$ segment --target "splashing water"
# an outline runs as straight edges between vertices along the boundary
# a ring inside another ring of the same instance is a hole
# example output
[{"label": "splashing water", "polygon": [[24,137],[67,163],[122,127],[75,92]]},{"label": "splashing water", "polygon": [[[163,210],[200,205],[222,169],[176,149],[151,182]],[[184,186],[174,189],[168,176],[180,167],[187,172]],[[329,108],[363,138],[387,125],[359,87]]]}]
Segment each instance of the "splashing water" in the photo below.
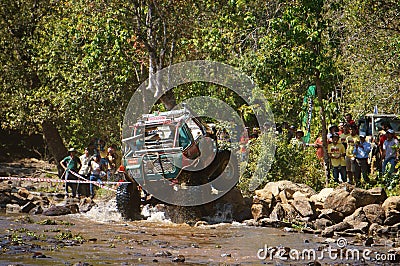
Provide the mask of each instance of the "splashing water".
[{"label": "splashing water", "polygon": [[141,213],[146,219],[147,221],[152,222],[173,223],[171,221],[171,220],[166,218],[165,216],[165,212],[160,210],[161,209],[157,206],[151,206],[147,204],[148,205],[143,206]]},{"label": "splashing water", "polygon": [[123,220],[121,215],[117,209],[116,199],[111,199],[113,200],[105,201],[106,202],[101,201],[96,204],[96,206],[94,206],[87,212],[81,215],[85,216],[90,219],[94,220],[98,222],[120,222]]}]

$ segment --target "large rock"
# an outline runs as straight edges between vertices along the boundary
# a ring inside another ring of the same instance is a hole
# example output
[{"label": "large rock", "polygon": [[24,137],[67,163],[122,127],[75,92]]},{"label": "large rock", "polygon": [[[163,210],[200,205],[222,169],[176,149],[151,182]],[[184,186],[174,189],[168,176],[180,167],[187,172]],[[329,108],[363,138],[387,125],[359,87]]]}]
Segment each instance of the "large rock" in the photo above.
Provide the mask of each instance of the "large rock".
[{"label": "large rock", "polygon": [[352,196],[351,196],[349,192],[343,189],[336,189],[327,197],[324,203],[324,208],[327,209],[332,209],[336,211],[338,211],[342,213],[346,216],[352,214],[356,209],[356,199]]},{"label": "large rock", "polygon": [[310,199],[312,201],[317,204],[323,204],[328,196],[334,191],[334,188],[323,188],[319,193],[311,196]]},{"label": "large rock", "polygon": [[363,210],[367,219],[370,224],[376,223],[380,225],[383,225],[385,218],[385,213],[383,208],[378,204],[371,204],[366,206],[365,207],[364,205]]},{"label": "large rock", "polygon": [[344,217],[344,215],[340,212],[336,211],[332,209],[323,209],[319,215],[318,217],[319,219],[323,218],[328,219],[334,223],[335,224],[336,224],[343,221]]},{"label": "large rock", "polygon": [[[362,207],[360,207],[351,215],[345,218],[343,222],[347,223],[351,225],[351,229],[353,229],[351,232],[355,233],[356,232],[363,233],[367,233],[368,231],[369,225],[368,220],[364,212]],[[350,232],[349,230],[346,230],[346,232]]]},{"label": "large rock", "polygon": [[0,208],[2,208],[6,207],[7,204],[11,204],[12,203],[12,199],[11,195],[7,192],[0,192]]},{"label": "large rock", "polygon": [[273,210],[272,211],[270,217],[273,220],[277,220],[281,221],[285,220],[289,221],[293,221],[300,217],[299,216],[299,215],[292,205],[288,204],[277,203]]},{"label": "large rock", "polygon": [[24,198],[28,198],[28,197],[30,193],[26,188],[20,188],[17,193],[22,197]]},{"label": "large rock", "polygon": [[53,205],[42,213],[43,215],[48,216],[58,216],[70,214],[74,212],[75,214],[77,206],[70,205],[66,206],[61,206]]},{"label": "large rock", "polygon": [[321,235],[324,237],[331,237],[333,236],[335,232],[341,232],[346,230],[352,228],[352,226],[346,222],[345,223],[344,221],[339,223],[328,227],[323,231],[322,231]]},{"label": "large rock", "polygon": [[324,218],[319,218],[314,221],[314,225],[317,230],[323,230],[328,227],[331,226],[332,226],[332,222],[328,219]]},{"label": "large rock", "polygon": [[309,201],[306,197],[301,197],[296,197],[295,198],[291,204],[302,217],[313,217],[315,213]]},{"label": "large rock", "polygon": [[394,210],[392,210],[387,213],[386,214],[386,219],[384,221],[384,225],[388,225],[390,226],[396,224],[400,222],[400,211]]},{"label": "large rock", "polygon": [[356,206],[357,208],[372,204],[379,204],[384,202],[387,197],[386,193],[384,189],[379,187],[378,187],[367,190],[359,188],[355,188],[351,191],[350,195],[356,199]]},{"label": "large rock", "polygon": [[6,214],[12,214],[21,213],[22,209],[21,211],[21,206],[17,204],[7,204],[6,207]]},{"label": "large rock", "polygon": [[256,221],[262,218],[264,218],[268,217],[271,213],[273,206],[275,203],[275,198],[272,192],[268,191],[260,190],[256,190],[256,194],[253,198],[253,204],[251,208],[251,212],[253,217]]},{"label": "large rock", "polygon": [[391,196],[386,199],[382,205],[383,210],[384,209],[386,216],[388,216],[389,212],[394,211],[392,210],[400,211],[400,196]]},{"label": "large rock", "polygon": [[[278,198],[280,192],[284,190],[286,191],[286,197],[289,199],[293,198],[293,194],[298,191],[308,196],[308,197],[317,193],[310,187],[304,184],[299,184],[286,180],[282,180],[280,181],[267,183],[265,187],[261,190],[263,191],[270,192],[277,198]],[[256,190],[256,195],[258,194],[260,190]]]}]

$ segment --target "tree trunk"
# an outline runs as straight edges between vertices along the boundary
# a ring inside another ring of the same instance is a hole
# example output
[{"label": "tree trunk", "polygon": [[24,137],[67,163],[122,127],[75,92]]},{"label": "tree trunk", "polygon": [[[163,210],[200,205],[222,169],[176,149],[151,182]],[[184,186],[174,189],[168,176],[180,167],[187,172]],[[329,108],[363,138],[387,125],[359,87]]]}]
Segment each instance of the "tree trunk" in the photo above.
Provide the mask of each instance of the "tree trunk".
[{"label": "tree trunk", "polygon": [[315,78],[316,84],[317,95],[320,107],[320,116],[322,128],[322,137],[324,156],[324,161],[326,181],[326,185],[330,184],[329,183],[330,174],[329,163],[328,150],[327,131],[325,113],[323,103],[322,87],[321,86],[320,73],[317,69]]},{"label": "tree trunk", "polygon": [[67,150],[64,144],[57,128],[52,121],[43,121],[42,124],[43,136],[44,134],[45,141],[49,149],[51,155],[52,155],[56,162],[59,176],[60,176],[60,178],[64,171],[64,169],[59,165],[59,161],[63,159],[67,154]]}]

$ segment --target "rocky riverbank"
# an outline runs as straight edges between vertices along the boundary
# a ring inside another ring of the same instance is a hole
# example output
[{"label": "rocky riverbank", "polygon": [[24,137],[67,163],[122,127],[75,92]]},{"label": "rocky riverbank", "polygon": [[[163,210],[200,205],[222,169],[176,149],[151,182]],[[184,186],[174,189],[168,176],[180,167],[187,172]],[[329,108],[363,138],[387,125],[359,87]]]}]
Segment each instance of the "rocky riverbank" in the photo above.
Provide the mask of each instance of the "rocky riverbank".
[{"label": "rocky riverbank", "polygon": [[[269,182],[263,189],[256,190],[252,199],[244,198],[238,189],[234,189],[216,202],[193,208],[173,207],[158,203],[146,208],[153,208],[165,214],[165,218],[177,223],[186,222],[193,225],[202,225],[237,221],[250,226],[283,228],[287,231],[292,231],[309,233],[323,237],[355,237],[362,239],[364,246],[369,246],[379,243],[378,239],[391,239],[395,243],[399,243],[400,221],[400,196],[388,196],[383,188],[377,187],[367,190],[355,187],[349,184],[342,184],[334,188],[325,188],[318,193],[305,184],[297,184],[290,181]],[[8,214],[25,213],[33,215],[56,216],[86,212],[96,205],[96,197],[94,201],[89,198],[72,199],[64,197],[61,184],[41,183],[29,181],[6,181],[0,182],[0,206]],[[22,177],[39,173],[26,166],[16,165],[26,172],[13,172]],[[38,176],[44,177],[49,169],[45,168]],[[400,250],[393,243],[393,251],[400,254]],[[15,165],[3,169],[14,171]]]}]

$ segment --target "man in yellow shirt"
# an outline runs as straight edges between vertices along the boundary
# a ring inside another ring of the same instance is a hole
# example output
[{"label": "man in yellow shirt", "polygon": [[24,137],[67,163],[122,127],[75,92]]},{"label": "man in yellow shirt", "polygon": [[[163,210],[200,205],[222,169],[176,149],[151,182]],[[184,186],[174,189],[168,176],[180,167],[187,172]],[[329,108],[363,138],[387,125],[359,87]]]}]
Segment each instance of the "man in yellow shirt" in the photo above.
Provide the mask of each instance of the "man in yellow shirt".
[{"label": "man in yellow shirt", "polygon": [[347,136],[346,141],[347,146],[346,149],[346,158],[345,156],[346,164],[346,169],[348,178],[350,183],[352,183],[355,170],[355,156],[353,153],[355,145],[355,143],[360,141],[360,139],[358,135],[357,134],[357,129],[355,125],[351,125],[350,128],[350,136]]},{"label": "man in yellow shirt", "polygon": [[346,165],[345,158],[346,152],[343,144],[339,143],[338,144],[339,138],[339,136],[336,132],[332,134],[332,143],[328,145],[328,153],[331,160],[331,164],[333,169],[333,173],[334,181],[338,183],[339,181],[339,173],[343,182],[347,182],[346,173]]}]

